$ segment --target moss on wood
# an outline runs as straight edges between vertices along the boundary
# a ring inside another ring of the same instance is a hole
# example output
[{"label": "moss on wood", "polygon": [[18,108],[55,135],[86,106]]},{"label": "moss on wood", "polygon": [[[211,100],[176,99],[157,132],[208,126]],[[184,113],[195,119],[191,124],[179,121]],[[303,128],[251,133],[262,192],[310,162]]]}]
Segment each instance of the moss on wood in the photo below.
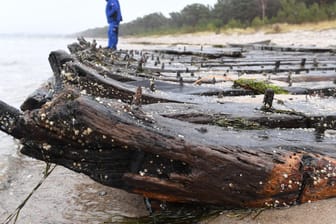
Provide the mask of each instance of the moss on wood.
[{"label": "moss on wood", "polygon": [[271,89],[274,90],[275,94],[288,94],[288,91],[284,89],[281,87],[267,83],[266,81],[261,81],[253,79],[246,79],[240,78],[242,79],[235,80],[234,83],[234,87],[241,87],[245,89],[248,89],[253,91],[257,94],[263,94],[267,89]]}]

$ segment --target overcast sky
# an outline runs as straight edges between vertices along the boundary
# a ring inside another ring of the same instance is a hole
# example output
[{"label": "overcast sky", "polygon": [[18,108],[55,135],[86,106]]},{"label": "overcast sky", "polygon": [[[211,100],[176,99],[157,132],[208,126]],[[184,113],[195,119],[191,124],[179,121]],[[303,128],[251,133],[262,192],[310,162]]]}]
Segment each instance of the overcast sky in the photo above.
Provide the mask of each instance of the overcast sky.
[{"label": "overcast sky", "polygon": [[[105,10],[106,0],[19,0],[2,0],[0,7],[0,33],[41,33],[66,34],[78,32],[89,28],[102,27],[106,25]],[[161,12],[168,17],[170,12],[179,12],[187,5],[195,3],[200,3],[213,6],[218,0],[119,0],[122,10],[124,22],[128,22],[148,14],[155,12]]]}]

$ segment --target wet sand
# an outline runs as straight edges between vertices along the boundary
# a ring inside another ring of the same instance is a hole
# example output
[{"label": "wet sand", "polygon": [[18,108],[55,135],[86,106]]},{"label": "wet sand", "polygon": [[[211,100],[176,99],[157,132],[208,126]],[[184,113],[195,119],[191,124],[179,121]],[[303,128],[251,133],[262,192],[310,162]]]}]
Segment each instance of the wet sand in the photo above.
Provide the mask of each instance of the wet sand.
[{"label": "wet sand", "polygon": [[[33,195],[21,211],[16,224],[23,224],[32,223],[36,224],[55,223],[59,224],[102,223],[113,223],[121,218],[120,216],[131,217],[139,217],[148,215],[143,202],[143,198],[137,195],[129,194],[123,191],[104,186],[95,182],[88,177],[84,175],[76,173],[60,166],[57,166],[50,176],[46,179],[38,190]],[[45,163],[30,159],[23,155],[17,155],[8,157],[8,171],[5,176],[0,176],[0,223],[4,223],[6,219],[24,200],[39,182],[42,179],[45,168]]]},{"label": "wet sand", "polygon": [[288,208],[274,209],[270,209],[262,212],[258,215],[257,210],[249,214],[248,211],[232,212],[225,212],[221,215],[215,219],[210,221],[204,222],[204,224],[271,224],[269,223],[276,224],[331,224],[336,223],[336,199],[330,199],[313,203],[300,205],[301,206],[295,206]]}]

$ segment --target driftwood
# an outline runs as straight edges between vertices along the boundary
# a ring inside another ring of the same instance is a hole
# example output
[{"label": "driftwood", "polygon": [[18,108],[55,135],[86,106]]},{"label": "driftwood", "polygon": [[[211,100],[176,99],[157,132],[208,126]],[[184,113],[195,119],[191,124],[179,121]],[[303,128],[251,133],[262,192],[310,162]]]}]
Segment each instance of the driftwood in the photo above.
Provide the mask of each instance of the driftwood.
[{"label": "driftwood", "polygon": [[[307,85],[303,91],[295,91],[296,87],[291,86],[282,77],[287,76],[281,71],[273,71],[270,78],[261,73],[252,77],[276,81],[288,91],[304,95],[275,95],[274,103],[262,102],[263,95],[251,86],[244,88],[233,87],[233,83],[241,77],[233,67],[230,71],[218,69],[210,72],[220,72],[223,78],[221,82],[202,65],[215,62],[219,50],[214,51],[214,56],[199,54],[172,57],[161,51],[124,51],[112,52],[107,49],[102,49],[81,39],[80,43],[69,46],[72,55],[62,51],[51,52],[49,59],[55,78],[45,84],[24,102],[20,111],[4,103],[0,103],[0,129],[18,139],[23,145],[22,153],[46,161],[62,165],[77,172],[82,172],[100,183],[142,195],[149,198],[170,202],[222,205],[232,207],[272,207],[292,205],[336,196],[336,171],[335,134],[336,124],[335,103],[333,98],[320,98],[312,93],[321,94],[327,88],[332,96],[332,79],[328,78],[328,83],[317,90]],[[307,82],[298,73],[294,82]],[[233,59],[220,56],[219,63]],[[224,97],[231,91],[237,97]],[[333,58],[332,53],[324,53],[324,57]],[[184,83],[187,76],[195,82]],[[194,69],[190,69],[188,61],[193,61]],[[212,77],[212,82],[205,82],[205,77]],[[315,83],[318,76],[310,76]],[[172,78],[170,82],[164,81],[168,77]],[[280,51],[278,57],[284,53]]]}]

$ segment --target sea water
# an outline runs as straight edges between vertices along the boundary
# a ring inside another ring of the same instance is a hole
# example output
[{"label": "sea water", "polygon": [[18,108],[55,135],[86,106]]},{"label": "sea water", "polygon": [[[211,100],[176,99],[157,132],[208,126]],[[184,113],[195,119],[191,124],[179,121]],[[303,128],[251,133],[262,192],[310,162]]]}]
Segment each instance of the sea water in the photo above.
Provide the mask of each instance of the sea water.
[{"label": "sea water", "polygon": [[[48,63],[48,55],[51,50],[60,49],[65,49],[68,43],[73,40],[65,38],[40,38],[24,36],[0,36],[0,99],[9,104],[18,108],[25,98],[42,84],[47,79],[52,76],[52,73]],[[16,154],[15,143],[12,138],[0,132],[0,159],[10,155]]]},{"label": "sea water", "polygon": [[[66,49],[68,43],[75,40],[68,38],[55,38],[23,36],[8,36],[0,36],[0,100],[18,108],[28,95],[32,93],[36,89],[45,81],[52,76],[52,72],[48,63],[48,54],[53,50],[62,49]],[[12,138],[1,132],[0,133],[0,158],[4,158],[11,155],[16,154],[16,144]]]}]

